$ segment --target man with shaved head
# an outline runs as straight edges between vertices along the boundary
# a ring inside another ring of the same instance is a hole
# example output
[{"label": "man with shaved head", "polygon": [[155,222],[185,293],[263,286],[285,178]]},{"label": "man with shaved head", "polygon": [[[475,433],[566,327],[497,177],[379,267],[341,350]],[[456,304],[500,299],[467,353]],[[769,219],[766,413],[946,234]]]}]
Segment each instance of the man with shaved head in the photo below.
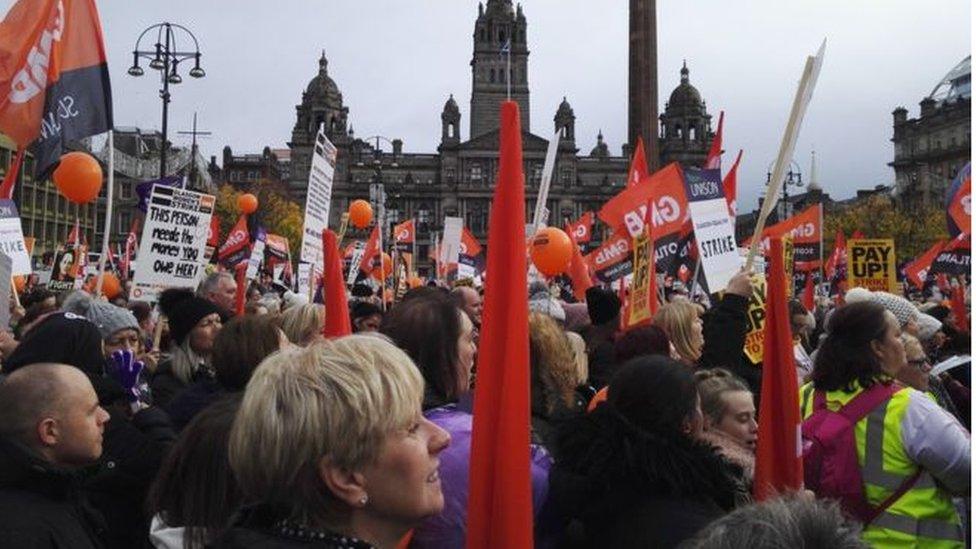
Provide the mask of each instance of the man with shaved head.
[{"label": "man with shaved head", "polygon": [[99,404],[97,395],[88,377],[79,369],[61,364],[40,363],[23,367],[13,372],[0,383],[0,544],[11,547],[67,547],[76,548],[103,547],[104,525],[101,515],[85,502],[79,486],[78,469],[96,463],[102,453],[102,434],[109,415]]}]

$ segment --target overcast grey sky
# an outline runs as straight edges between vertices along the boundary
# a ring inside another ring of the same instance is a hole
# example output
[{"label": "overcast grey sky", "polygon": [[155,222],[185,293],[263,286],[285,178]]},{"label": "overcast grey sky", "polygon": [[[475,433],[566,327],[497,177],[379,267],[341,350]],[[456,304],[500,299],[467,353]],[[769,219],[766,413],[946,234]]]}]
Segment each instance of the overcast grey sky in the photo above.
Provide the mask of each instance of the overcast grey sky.
[{"label": "overcast grey sky", "polygon": [[[161,114],[156,82],[148,75],[138,79],[126,75],[136,37],[148,25],[166,20],[188,26],[200,40],[207,77],[199,81],[188,78],[172,92],[170,130],[189,130],[194,110],[198,111],[201,126],[215,135],[201,144],[205,154],[218,154],[226,143],[239,153],[287,145],[302,90],[316,73],[319,51],[326,50],[330,73],[341,90],[357,135],[401,137],[408,152],[434,152],[440,137],[440,111],[451,92],[462,109],[462,136],[468,136],[472,34],[478,6],[476,0],[275,0],[167,1],[99,0],[112,76],[116,124],[158,128]],[[678,82],[681,63],[684,58],[716,124],[719,110],[726,111],[725,166],[730,165],[738,149],[745,149],[740,174],[740,208],[753,208],[764,187],[768,166],[775,156],[804,59],[827,37],[826,60],[793,157],[808,176],[811,149],[817,149],[819,182],[835,198],[851,197],[856,189],[892,182],[891,110],[901,105],[916,117],[919,102],[951,67],[971,52],[971,6],[967,0],[813,0],[795,1],[666,0],[658,2],[659,95],[661,107]],[[528,24],[531,131],[548,137],[555,111],[564,94],[575,109],[577,146],[588,154],[600,129],[617,155],[626,136],[628,0],[526,0],[523,5]],[[172,136],[174,143],[188,143],[188,138]]]}]

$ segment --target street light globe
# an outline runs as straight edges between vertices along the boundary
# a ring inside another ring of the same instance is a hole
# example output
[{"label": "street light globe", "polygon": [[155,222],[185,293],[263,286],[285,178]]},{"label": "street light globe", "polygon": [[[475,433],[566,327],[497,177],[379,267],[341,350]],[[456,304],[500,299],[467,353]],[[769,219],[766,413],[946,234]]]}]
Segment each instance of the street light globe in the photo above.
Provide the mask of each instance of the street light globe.
[{"label": "street light globe", "polygon": [[194,78],[202,78],[206,75],[205,70],[198,66],[196,66],[190,70],[188,74]]},{"label": "street light globe", "polygon": [[182,78],[178,73],[172,72],[168,78],[168,82],[171,84],[178,84],[182,83]]},{"label": "street light globe", "polygon": [[134,65],[127,70],[128,74],[132,76],[137,77],[141,76],[144,74],[144,70],[139,66],[138,65]]},{"label": "street light globe", "polygon": [[150,68],[157,70],[163,70],[165,67],[165,63],[163,59],[157,55],[158,56],[151,60],[149,64]]}]

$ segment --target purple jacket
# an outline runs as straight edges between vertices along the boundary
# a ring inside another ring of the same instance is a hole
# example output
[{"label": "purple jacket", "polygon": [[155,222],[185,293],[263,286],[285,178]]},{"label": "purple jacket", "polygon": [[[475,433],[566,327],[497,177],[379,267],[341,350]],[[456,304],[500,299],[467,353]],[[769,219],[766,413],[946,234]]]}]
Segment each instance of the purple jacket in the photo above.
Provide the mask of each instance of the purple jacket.
[{"label": "purple jacket", "polygon": [[[453,549],[465,546],[470,455],[473,415],[463,409],[465,404],[451,404],[446,406],[427,410],[424,415],[431,421],[447,431],[451,436],[451,443],[440,455],[439,473],[445,503],[441,514],[427,519],[414,530],[411,548],[435,549]],[[534,513],[538,513],[546,499],[548,488],[548,476],[553,460],[544,448],[534,444],[530,446]]]}]

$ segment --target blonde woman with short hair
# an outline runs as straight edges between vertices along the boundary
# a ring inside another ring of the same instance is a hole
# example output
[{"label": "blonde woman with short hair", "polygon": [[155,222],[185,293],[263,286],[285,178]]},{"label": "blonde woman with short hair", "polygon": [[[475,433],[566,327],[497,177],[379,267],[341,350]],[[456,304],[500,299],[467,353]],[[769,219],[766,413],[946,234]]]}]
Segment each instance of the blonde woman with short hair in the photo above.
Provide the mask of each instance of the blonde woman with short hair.
[{"label": "blonde woman with short hair", "polygon": [[230,433],[229,461],[248,506],[236,524],[217,542],[219,547],[254,547],[313,541],[329,547],[394,547],[406,532],[426,517],[438,514],[444,506],[438,471],[438,454],[449,445],[450,435],[421,415],[424,382],[408,355],[381,338],[355,335],[312,344],[309,348],[288,349],[267,358],[253,374]]},{"label": "blonde woman with short hair", "polygon": [[318,340],[324,325],[325,312],[323,304],[303,304],[290,307],[281,314],[281,328],[292,343],[304,347]]}]

